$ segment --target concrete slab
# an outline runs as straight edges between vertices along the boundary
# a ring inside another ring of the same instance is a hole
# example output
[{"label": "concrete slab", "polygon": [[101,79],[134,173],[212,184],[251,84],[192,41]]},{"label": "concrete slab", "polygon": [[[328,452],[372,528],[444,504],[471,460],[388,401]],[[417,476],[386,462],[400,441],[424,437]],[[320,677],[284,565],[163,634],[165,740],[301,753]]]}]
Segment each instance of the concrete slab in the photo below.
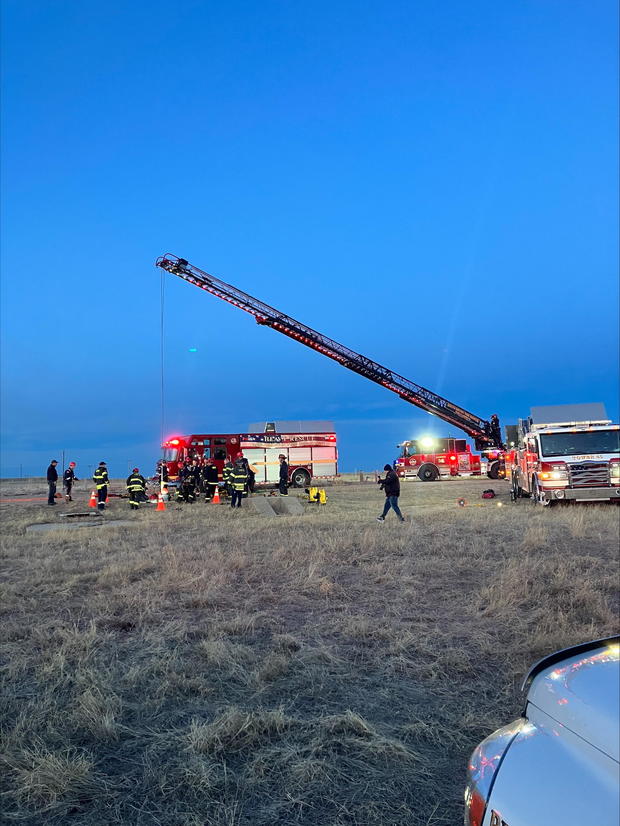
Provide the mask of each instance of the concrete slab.
[{"label": "concrete slab", "polygon": [[271,505],[277,514],[284,515],[303,515],[304,511],[304,508],[300,500],[295,496],[287,495],[289,496],[283,496],[273,497],[269,500]]},{"label": "concrete slab", "polygon": [[258,496],[250,497],[246,502],[250,509],[261,516],[274,517],[277,515],[271,503],[272,497],[267,497],[258,495]]},{"label": "concrete slab", "polygon": [[26,533],[36,533],[43,532],[72,530],[84,528],[107,527],[115,527],[134,526],[138,523],[128,520],[102,520],[96,521],[86,521],[55,523],[38,523],[26,527]]}]

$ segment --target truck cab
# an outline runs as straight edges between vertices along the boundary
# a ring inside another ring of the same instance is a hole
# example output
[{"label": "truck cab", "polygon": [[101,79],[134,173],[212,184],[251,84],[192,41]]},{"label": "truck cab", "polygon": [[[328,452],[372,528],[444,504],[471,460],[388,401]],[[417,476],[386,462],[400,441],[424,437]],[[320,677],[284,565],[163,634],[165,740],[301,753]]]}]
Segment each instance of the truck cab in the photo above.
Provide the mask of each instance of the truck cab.
[{"label": "truck cab", "polygon": [[[528,495],[533,504],[550,505],[561,501],[620,502],[620,426],[605,418],[601,405],[577,405],[563,411],[564,421],[559,418],[557,408],[533,408],[531,417],[519,421],[519,442],[511,467],[512,497],[514,501]],[[555,411],[552,415],[546,411]]]}]

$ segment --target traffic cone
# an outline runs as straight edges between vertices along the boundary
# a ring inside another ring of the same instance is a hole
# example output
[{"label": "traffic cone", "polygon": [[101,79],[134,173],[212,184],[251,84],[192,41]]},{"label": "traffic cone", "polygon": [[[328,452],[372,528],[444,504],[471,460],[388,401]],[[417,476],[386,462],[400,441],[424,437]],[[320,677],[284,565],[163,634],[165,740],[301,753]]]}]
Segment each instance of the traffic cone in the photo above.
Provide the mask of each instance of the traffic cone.
[{"label": "traffic cone", "polygon": [[95,490],[92,490],[90,498],[88,505],[89,508],[97,508],[97,499]]},{"label": "traffic cone", "polygon": [[158,500],[156,508],[156,511],[166,511],[166,507],[161,493],[161,491],[158,496]]},{"label": "traffic cone", "polygon": [[213,497],[211,501],[218,504],[220,503],[219,488],[216,486]]}]

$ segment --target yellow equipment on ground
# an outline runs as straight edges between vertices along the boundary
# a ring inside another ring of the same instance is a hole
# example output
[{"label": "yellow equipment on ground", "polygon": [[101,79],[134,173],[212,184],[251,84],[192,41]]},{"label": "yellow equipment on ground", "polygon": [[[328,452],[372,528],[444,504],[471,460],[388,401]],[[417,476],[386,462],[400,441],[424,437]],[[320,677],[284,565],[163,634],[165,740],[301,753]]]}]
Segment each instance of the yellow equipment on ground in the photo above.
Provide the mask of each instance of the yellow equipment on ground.
[{"label": "yellow equipment on ground", "polygon": [[308,497],[309,501],[318,504],[326,504],[327,500],[327,495],[325,490],[317,487],[310,487],[308,491]]}]

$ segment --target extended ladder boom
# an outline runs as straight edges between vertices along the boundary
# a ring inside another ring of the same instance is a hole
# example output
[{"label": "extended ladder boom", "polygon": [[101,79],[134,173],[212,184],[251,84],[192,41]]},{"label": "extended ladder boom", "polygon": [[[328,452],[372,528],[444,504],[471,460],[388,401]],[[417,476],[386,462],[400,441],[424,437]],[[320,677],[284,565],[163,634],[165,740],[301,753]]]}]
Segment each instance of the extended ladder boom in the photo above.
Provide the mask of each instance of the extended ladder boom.
[{"label": "extended ladder boom", "polygon": [[397,394],[401,398],[461,429],[475,440],[477,449],[502,448],[499,426],[492,428],[490,423],[459,407],[444,398],[336,342],[231,285],[189,264],[187,260],[167,253],[156,261],[157,266],[197,286],[253,315],[258,323],[272,328],[331,358],[345,367],[375,382]]}]

